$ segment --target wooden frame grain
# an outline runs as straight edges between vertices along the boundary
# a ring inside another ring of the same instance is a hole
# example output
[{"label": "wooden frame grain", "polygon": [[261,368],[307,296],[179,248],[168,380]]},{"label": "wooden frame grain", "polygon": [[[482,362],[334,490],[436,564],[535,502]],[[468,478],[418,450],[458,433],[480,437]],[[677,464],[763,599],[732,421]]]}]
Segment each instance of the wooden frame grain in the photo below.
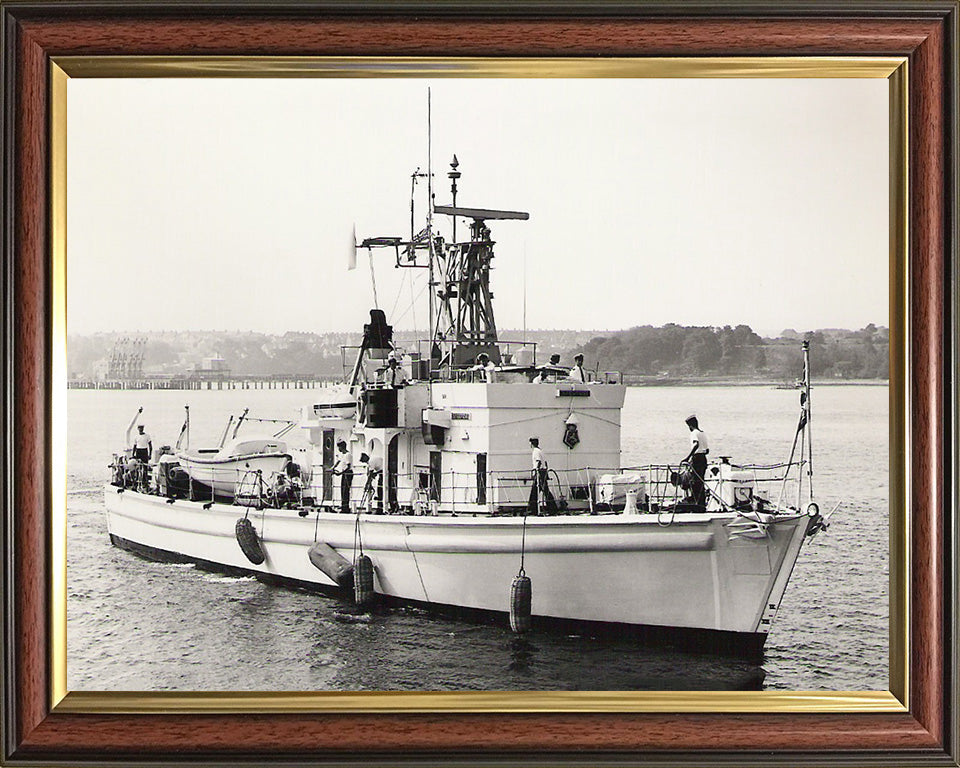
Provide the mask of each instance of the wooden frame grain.
[{"label": "wooden frame grain", "polygon": [[[548,763],[958,765],[956,610],[957,391],[957,2],[886,2],[712,4],[523,2],[519,3],[302,3],[52,0],[25,2],[0,0],[3,191],[3,464],[3,739],[0,760],[19,765],[88,761],[103,763],[218,763],[303,762],[334,764],[423,762]],[[51,712],[49,697],[49,605],[50,447],[49,94],[52,57],[75,55],[421,55],[522,56],[848,55],[906,56],[909,60],[910,377],[911,485],[910,709],[907,713],[834,715],[602,714],[390,714],[98,715]]]}]

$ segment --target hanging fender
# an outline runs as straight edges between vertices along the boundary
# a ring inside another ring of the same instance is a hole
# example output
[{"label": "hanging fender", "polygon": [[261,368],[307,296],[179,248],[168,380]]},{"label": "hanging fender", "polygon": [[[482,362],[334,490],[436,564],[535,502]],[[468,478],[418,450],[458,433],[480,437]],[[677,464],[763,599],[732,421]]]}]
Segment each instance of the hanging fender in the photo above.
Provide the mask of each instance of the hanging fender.
[{"label": "hanging fender", "polygon": [[354,566],[331,547],[323,542],[316,542],[308,551],[308,556],[311,564],[331,579],[340,587],[345,589],[353,587]]},{"label": "hanging fender", "polygon": [[372,602],[375,596],[374,585],[374,570],[372,561],[368,555],[360,555],[356,560],[353,570],[354,592],[355,603],[359,606],[365,606]]},{"label": "hanging fender", "polygon": [[262,544],[252,524],[247,517],[238,519],[235,530],[235,535],[239,545],[244,554],[250,562],[256,565],[262,564],[265,560],[265,554],[263,550]]}]

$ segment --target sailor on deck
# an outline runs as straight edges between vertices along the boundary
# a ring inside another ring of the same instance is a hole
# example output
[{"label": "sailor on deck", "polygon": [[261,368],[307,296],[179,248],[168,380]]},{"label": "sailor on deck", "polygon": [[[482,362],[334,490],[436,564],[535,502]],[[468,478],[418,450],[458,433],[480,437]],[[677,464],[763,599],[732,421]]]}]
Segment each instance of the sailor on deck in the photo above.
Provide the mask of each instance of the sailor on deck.
[{"label": "sailor on deck", "polygon": [[695,414],[691,414],[685,421],[690,431],[691,445],[690,452],[683,461],[690,462],[693,473],[693,482],[690,490],[692,498],[695,504],[703,510],[706,506],[706,490],[704,482],[707,466],[707,456],[709,449],[707,437],[704,432],[700,430],[698,420]]},{"label": "sailor on deck", "polygon": [[353,459],[352,454],[348,451],[346,442],[342,440],[337,443],[337,447],[340,454],[333,469],[333,474],[341,476],[341,513],[350,513],[350,497],[353,478],[353,468],[352,470]]},{"label": "sailor on deck", "polygon": [[531,454],[533,475],[530,494],[528,502],[528,510],[531,514],[538,515],[541,506],[539,497],[541,493],[543,500],[542,505],[547,512],[556,512],[556,502],[548,486],[548,466],[543,453],[539,446],[539,439],[532,436],[529,440],[531,447]]},{"label": "sailor on deck", "polygon": [[137,425],[138,433],[131,438],[131,432],[142,412],[142,407],[140,407],[127,430],[126,436],[127,444],[133,448],[132,457],[148,464],[152,451],[152,440],[150,435],[146,433],[144,425]]},{"label": "sailor on deck", "polygon": [[363,497],[371,511],[375,514],[383,514],[383,488],[382,484],[383,460],[377,456],[371,457],[366,453],[361,453],[360,462],[365,465],[365,473],[366,477],[364,486]]}]

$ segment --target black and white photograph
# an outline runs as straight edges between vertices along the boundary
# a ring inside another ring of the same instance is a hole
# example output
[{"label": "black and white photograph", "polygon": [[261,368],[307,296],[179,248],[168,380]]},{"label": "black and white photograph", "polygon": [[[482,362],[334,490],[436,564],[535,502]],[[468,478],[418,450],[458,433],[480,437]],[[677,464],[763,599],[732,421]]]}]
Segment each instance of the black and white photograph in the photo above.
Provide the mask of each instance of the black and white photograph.
[{"label": "black and white photograph", "polygon": [[885,691],[889,688],[890,538],[890,94],[883,78],[384,78],[75,78],[67,87],[67,685],[70,691]]}]

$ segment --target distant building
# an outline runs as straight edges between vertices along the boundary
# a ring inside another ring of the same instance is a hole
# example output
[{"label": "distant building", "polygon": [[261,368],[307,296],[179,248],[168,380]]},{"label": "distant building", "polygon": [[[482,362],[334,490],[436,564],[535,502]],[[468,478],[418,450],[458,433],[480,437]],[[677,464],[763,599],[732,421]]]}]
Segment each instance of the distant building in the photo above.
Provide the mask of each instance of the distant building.
[{"label": "distant building", "polygon": [[146,341],[144,337],[135,338],[127,337],[121,337],[115,343],[109,358],[97,362],[94,366],[95,379],[101,380],[130,382],[144,379],[143,364]]},{"label": "distant building", "polygon": [[194,377],[204,380],[217,379],[223,379],[230,376],[231,370],[225,359],[218,355],[212,357],[204,358],[202,362],[196,364],[194,371]]}]

